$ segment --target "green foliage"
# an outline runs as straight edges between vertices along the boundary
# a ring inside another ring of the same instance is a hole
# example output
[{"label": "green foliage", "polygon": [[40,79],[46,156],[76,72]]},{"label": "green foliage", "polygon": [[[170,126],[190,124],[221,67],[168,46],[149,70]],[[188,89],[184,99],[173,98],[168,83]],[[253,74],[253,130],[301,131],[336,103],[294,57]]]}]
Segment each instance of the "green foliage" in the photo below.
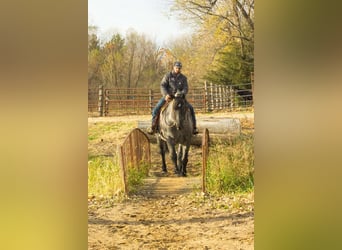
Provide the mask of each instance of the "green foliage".
[{"label": "green foliage", "polygon": [[127,181],[128,187],[129,192],[136,192],[138,188],[142,185],[145,177],[147,177],[149,170],[149,165],[145,163],[140,163],[138,168],[130,167],[128,169],[128,177]]},{"label": "green foliage", "polygon": [[207,187],[209,192],[218,193],[246,192],[252,190],[254,186],[254,158],[253,141],[254,139],[252,134],[248,135],[243,135],[235,141],[230,144],[218,144],[211,148],[208,161],[207,172]]},{"label": "green foliage", "polygon": [[252,57],[248,56],[243,56],[239,48],[237,47],[231,47],[231,49],[224,51],[220,53],[216,63],[217,66],[209,71],[205,77],[209,81],[215,84],[219,84],[224,85],[230,84],[234,85],[243,83],[247,83],[251,82],[251,74],[254,70],[254,61]]},{"label": "green foliage", "polygon": [[88,51],[90,52],[94,50],[99,50],[100,48],[98,37],[97,38],[96,34],[89,34],[88,37]]}]

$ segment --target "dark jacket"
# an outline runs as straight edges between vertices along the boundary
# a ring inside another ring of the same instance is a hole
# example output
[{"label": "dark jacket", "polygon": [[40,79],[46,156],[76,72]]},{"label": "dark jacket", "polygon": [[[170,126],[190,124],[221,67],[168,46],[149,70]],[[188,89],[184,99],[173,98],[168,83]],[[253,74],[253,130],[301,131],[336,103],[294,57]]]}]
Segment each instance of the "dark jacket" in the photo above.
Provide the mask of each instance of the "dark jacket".
[{"label": "dark jacket", "polygon": [[161,92],[163,96],[166,96],[168,93],[170,96],[174,96],[174,94],[178,91],[176,90],[184,91],[182,92],[186,95],[188,92],[188,84],[186,76],[185,76],[181,73],[180,72],[177,76],[173,71],[168,73],[163,77],[161,84]]}]

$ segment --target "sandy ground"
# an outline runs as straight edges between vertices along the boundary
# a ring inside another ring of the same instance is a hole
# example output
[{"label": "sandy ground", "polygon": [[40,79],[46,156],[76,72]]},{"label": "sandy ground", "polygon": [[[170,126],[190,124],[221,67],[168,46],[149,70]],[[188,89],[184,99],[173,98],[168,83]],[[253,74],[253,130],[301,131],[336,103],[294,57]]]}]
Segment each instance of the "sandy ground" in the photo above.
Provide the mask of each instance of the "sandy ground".
[{"label": "sandy ground", "polygon": [[[199,195],[186,195],[181,195],[162,196],[157,198],[147,197],[134,197],[122,203],[117,203],[109,208],[102,208],[89,211],[88,232],[88,249],[232,249],[254,249],[254,222],[253,201],[252,197],[237,198],[235,197],[223,197],[216,199]],[[240,205],[233,209],[235,203]]]},{"label": "sandy ground", "polygon": [[[166,175],[160,175],[160,160],[158,155],[152,155],[152,170],[144,185],[138,193],[120,202],[114,201],[104,204],[97,200],[89,199],[88,204],[88,249],[214,249],[241,250],[254,249],[254,194],[217,196],[205,195],[201,192],[200,164],[193,162],[200,162],[200,148],[192,147],[189,156],[188,177],[177,177],[170,173]],[[108,118],[88,118],[89,123],[100,121],[122,121],[123,117],[112,117]],[[128,120],[145,120],[150,116],[133,116],[124,118]],[[252,114],[237,115],[233,117],[244,119],[253,119]]]}]

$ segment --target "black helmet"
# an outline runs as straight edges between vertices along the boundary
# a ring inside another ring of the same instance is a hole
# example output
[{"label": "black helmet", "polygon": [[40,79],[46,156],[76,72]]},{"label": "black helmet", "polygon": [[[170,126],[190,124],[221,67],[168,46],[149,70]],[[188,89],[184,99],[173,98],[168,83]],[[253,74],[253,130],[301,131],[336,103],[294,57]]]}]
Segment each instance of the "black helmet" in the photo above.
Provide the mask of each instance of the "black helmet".
[{"label": "black helmet", "polygon": [[176,61],[174,64],[175,67],[182,68],[182,63],[180,61]]}]

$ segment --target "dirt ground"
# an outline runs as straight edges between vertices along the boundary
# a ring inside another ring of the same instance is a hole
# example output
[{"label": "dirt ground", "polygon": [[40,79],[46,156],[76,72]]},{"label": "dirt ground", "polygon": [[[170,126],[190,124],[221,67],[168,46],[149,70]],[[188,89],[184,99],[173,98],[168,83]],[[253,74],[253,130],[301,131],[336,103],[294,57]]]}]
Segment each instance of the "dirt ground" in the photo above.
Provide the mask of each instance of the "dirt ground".
[{"label": "dirt ground", "polygon": [[[210,249],[245,250],[254,249],[254,194],[227,195],[219,197],[201,193],[201,148],[192,147],[189,154],[188,177],[178,177],[173,174],[170,166],[168,175],[162,175],[160,169],[160,157],[152,153],[152,168],[144,186],[134,195],[120,202],[115,201],[105,204],[100,201],[88,199],[88,249]],[[123,120],[119,118],[89,118],[88,122]],[[253,115],[241,115],[241,119],[253,119]],[[144,119],[147,117],[128,117],[126,119]]]}]

